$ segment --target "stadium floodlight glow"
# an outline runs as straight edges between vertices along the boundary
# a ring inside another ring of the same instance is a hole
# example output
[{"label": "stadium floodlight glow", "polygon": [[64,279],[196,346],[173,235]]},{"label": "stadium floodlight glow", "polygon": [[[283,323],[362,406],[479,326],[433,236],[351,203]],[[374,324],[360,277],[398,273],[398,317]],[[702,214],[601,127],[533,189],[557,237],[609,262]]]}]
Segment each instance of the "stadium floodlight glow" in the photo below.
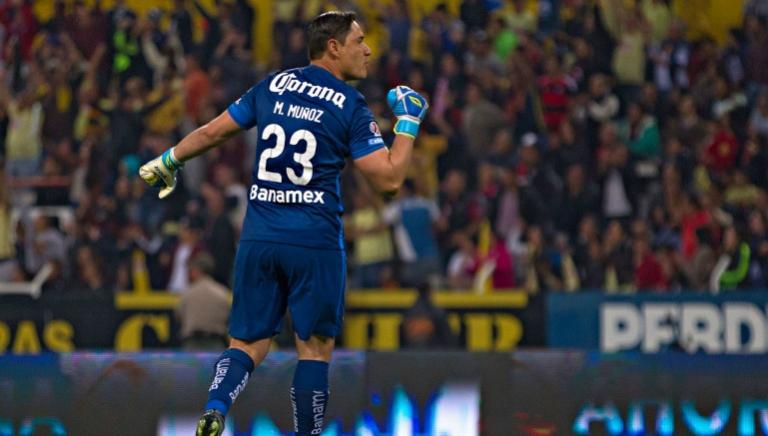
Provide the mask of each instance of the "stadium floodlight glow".
[{"label": "stadium floodlight glow", "polygon": [[380,434],[379,430],[372,415],[368,412],[363,412],[359,416],[355,425],[354,436],[376,436]]},{"label": "stadium floodlight glow", "polygon": [[763,434],[768,434],[768,400],[743,399],[741,403],[738,428],[739,435],[752,435],[756,434],[755,429],[755,422],[753,418],[753,414],[758,411],[759,415],[759,420]]},{"label": "stadium floodlight glow", "polygon": [[[738,416],[732,413],[734,404],[727,398],[722,398],[710,414],[700,415],[694,400],[683,400],[679,402],[680,415],[682,419],[681,427],[684,432],[699,436],[722,434],[726,429],[732,414],[736,419],[737,434],[741,436],[753,436],[757,434],[768,434],[768,399],[743,398],[739,401]],[[654,409],[646,406],[658,406],[655,421],[655,434],[662,436],[676,435],[672,400],[663,400],[652,400],[632,401],[629,405],[625,433],[622,419],[618,408],[610,402],[599,407],[590,401],[583,407],[574,421],[572,430],[576,434],[590,434],[590,424],[597,424],[604,427],[607,434],[614,435],[624,434],[633,435],[647,434],[645,427],[645,412]]]},{"label": "stadium floodlight glow", "polygon": [[440,388],[432,404],[428,409],[429,419],[426,430],[428,435],[452,435],[475,436],[479,434],[479,425],[480,395],[479,384],[456,384],[446,385]]},{"label": "stadium floodlight glow", "polygon": [[331,421],[327,426],[322,432],[319,436],[339,436],[340,432],[339,427],[339,425],[337,421]]},{"label": "stadium floodlight glow", "polygon": [[37,430],[41,428],[48,428],[48,434],[55,436],[66,436],[67,434],[64,426],[59,419],[52,417],[38,417],[24,420],[19,429],[19,436],[31,436],[37,434]]},{"label": "stadium floodlight glow", "polygon": [[[419,422],[415,402],[402,385],[396,385],[393,390],[385,427],[380,426],[369,410],[363,410],[358,416],[351,433],[345,432],[340,420],[330,420],[320,436],[337,436],[344,435],[365,436],[478,436],[480,417],[480,391],[479,384],[462,382],[447,384],[439,387],[432,396],[425,409],[424,416],[428,417],[424,423]],[[175,436],[193,434],[198,417],[194,416],[168,414],[161,418],[157,434],[163,436]],[[252,419],[247,429],[238,429],[237,434],[247,434],[253,436],[282,436],[286,432],[280,430],[266,412],[260,411]],[[232,436],[235,432],[232,416],[228,416],[224,435]],[[0,419],[0,436],[6,436],[2,431],[4,422]]]},{"label": "stadium floodlight glow", "polygon": [[712,414],[708,416],[700,416],[693,401],[682,401],[681,407],[683,418],[689,428],[694,434],[701,435],[713,435],[720,434],[723,430],[729,419],[731,411],[731,402],[727,400],[722,400]]},{"label": "stadium floodlight glow", "polygon": [[585,435],[589,434],[589,427],[591,422],[596,422],[605,421],[605,425],[608,433],[612,435],[622,433],[624,428],[622,419],[616,406],[610,402],[601,407],[596,406],[590,402],[585,405],[580,412],[574,422],[573,429],[573,433]]},{"label": "stadium floodlight glow", "polygon": [[413,436],[416,425],[415,420],[416,419],[414,407],[408,395],[402,386],[399,385],[394,388],[393,398],[390,416],[390,429],[393,436]]},{"label": "stadium floodlight glow", "polygon": [[252,423],[251,436],[280,436],[281,434],[279,430],[275,425],[271,419],[264,413],[260,412],[254,418]]},{"label": "stadium floodlight glow", "polygon": [[627,423],[627,432],[631,435],[642,435],[646,434],[644,426],[645,425],[643,412],[645,406],[658,406],[658,410],[656,418],[656,434],[660,436],[672,436],[674,431],[674,424],[672,407],[670,401],[635,401],[630,404],[629,409]]}]

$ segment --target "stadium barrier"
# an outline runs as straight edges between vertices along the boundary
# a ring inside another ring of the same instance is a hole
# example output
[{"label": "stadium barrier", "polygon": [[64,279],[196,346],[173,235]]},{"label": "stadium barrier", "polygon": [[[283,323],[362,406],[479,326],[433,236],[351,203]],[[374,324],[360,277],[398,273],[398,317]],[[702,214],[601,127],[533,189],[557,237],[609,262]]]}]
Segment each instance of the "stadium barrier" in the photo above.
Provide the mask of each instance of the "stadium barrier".
[{"label": "stadium barrier", "polygon": [[[0,353],[33,354],[44,351],[67,352],[84,349],[105,349],[123,352],[179,347],[178,324],[172,313],[178,302],[178,295],[162,292],[119,292],[114,297],[78,291],[70,291],[62,294],[50,295],[43,294],[39,299],[17,296],[2,296],[0,307]],[[482,295],[439,292],[434,294],[435,304],[445,310],[448,322],[458,339],[459,347],[471,351],[508,351],[520,346],[540,346],[544,344],[543,312],[542,298],[531,298],[520,291]],[[401,328],[404,318],[403,314],[416,300],[416,292],[404,290],[383,292],[355,291],[347,293],[347,309],[345,315],[345,326],[339,339],[340,347],[357,350],[396,350],[401,348]],[[289,334],[279,344],[292,347]]]},{"label": "stadium barrier", "polygon": [[691,353],[718,354],[745,354],[764,355],[768,350],[768,291],[732,292],[715,295],[694,292],[673,294],[643,293],[628,295],[607,294],[598,292],[587,292],[575,294],[550,294],[547,298],[547,346],[559,348],[576,348],[609,352],[633,351],[652,354],[673,350]]},{"label": "stadium barrier", "polygon": [[[653,356],[636,353],[608,355],[581,351],[523,351],[511,353],[425,352],[341,352],[335,354],[330,374],[331,399],[327,415],[329,426],[322,435],[447,436],[557,434],[755,435],[768,433],[768,401],[763,387],[768,386],[768,361],[760,356],[694,355],[676,352]],[[46,353],[34,356],[0,355],[0,435],[188,435],[204,402],[216,353],[98,353],[78,352],[74,353]],[[295,364],[295,354],[274,351],[254,373],[230,414],[229,434],[268,436],[286,434],[292,424],[288,393]]]}]

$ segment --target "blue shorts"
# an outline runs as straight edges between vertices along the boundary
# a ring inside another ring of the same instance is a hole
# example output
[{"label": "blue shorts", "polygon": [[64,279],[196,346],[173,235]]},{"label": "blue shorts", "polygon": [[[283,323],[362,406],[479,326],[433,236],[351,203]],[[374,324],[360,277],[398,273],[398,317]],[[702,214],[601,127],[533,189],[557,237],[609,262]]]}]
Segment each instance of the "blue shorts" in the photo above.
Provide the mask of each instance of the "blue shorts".
[{"label": "blue shorts", "polygon": [[290,312],[294,330],[302,340],[308,340],[312,334],[334,338],[340,333],[344,311],[344,294],[346,275],[346,262],[344,250],[326,250],[256,241],[241,241],[236,254],[234,270],[233,302],[229,327],[229,336],[245,341],[251,341],[272,337],[281,331],[286,307]]}]

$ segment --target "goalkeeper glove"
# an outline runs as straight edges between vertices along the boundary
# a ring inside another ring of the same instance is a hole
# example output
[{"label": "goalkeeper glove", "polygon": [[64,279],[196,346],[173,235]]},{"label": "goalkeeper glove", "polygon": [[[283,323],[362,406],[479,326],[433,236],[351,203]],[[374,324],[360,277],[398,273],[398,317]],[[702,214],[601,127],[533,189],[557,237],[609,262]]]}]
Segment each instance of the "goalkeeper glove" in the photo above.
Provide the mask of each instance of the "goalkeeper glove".
[{"label": "goalkeeper glove", "polygon": [[184,165],[176,159],[172,148],[167,150],[160,156],[156,157],[139,168],[139,174],[142,179],[151,186],[162,187],[158,195],[161,200],[173,192],[176,186],[176,172]]},{"label": "goalkeeper glove", "polygon": [[394,129],[394,134],[400,134],[415,138],[418,133],[420,123],[424,118],[429,106],[425,98],[407,86],[397,86],[389,91],[387,97],[388,103],[397,119]]}]

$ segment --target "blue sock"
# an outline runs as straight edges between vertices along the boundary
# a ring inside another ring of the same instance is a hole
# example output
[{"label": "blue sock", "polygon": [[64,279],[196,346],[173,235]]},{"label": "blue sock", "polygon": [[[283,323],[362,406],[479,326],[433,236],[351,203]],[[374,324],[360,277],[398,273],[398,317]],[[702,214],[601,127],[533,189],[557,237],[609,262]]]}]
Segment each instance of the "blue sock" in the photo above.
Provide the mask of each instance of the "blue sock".
[{"label": "blue sock", "polygon": [[328,370],[329,366],[327,362],[311,360],[299,360],[294,374],[293,385],[291,389],[291,400],[294,411],[294,430],[297,436],[318,435],[322,432],[326,407],[329,396],[328,383]]},{"label": "blue sock", "polygon": [[205,410],[214,409],[218,411],[225,416],[238,395],[243,391],[250,375],[254,369],[254,363],[250,356],[242,350],[232,348],[224,351],[218,360],[215,366],[215,372],[213,380],[209,389],[208,400],[205,406]]}]

